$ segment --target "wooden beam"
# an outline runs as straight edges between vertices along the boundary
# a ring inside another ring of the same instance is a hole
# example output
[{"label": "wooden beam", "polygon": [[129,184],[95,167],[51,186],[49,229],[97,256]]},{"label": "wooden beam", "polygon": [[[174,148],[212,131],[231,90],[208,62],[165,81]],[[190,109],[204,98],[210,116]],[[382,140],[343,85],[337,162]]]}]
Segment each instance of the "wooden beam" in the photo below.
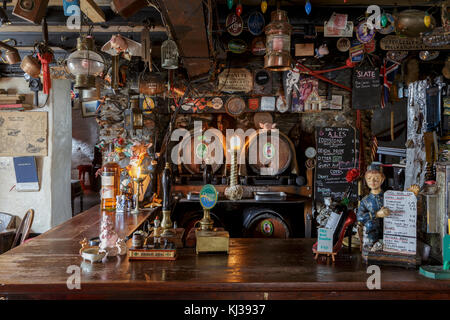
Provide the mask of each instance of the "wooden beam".
[{"label": "wooden beam", "polygon": [[[132,27],[126,26],[110,26],[106,28],[99,26],[94,26],[92,30],[93,33],[140,33],[144,28],[144,26],[136,26]],[[35,32],[42,33],[42,27],[33,25],[5,25],[0,28],[0,37],[2,33],[10,33],[14,32],[21,33],[26,33]],[[71,33],[78,32],[78,29],[69,29],[65,26],[48,26],[48,33]],[[166,32],[165,28],[161,26],[156,26],[152,28],[151,27],[150,32]]]},{"label": "wooden beam", "polygon": [[209,49],[206,31],[202,0],[186,0],[182,1],[176,0],[158,0],[167,21],[171,28],[173,37],[177,44],[182,57],[182,63],[191,79],[209,72],[211,62],[209,59]]},{"label": "wooden beam", "polygon": [[106,22],[105,14],[104,13],[100,7],[93,1],[95,0],[80,0],[80,7],[82,12],[86,14],[86,15],[92,22],[97,23],[101,23]]},{"label": "wooden beam", "polygon": [[[90,0],[93,2],[98,6],[103,7],[109,7],[111,2],[111,0]],[[62,0],[49,0],[48,6],[52,6],[57,7],[62,6]],[[7,3],[7,6],[14,6],[17,1],[18,0],[12,0],[12,2]]]}]

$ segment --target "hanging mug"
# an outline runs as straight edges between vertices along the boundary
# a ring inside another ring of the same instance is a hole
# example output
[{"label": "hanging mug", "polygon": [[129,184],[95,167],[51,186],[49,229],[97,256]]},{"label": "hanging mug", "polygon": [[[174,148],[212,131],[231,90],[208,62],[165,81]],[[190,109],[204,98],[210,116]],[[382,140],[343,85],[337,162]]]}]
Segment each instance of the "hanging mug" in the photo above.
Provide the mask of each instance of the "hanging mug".
[{"label": "hanging mug", "polygon": [[41,69],[41,65],[38,59],[32,55],[27,55],[22,61],[22,62],[20,66],[23,71],[29,75],[34,78],[38,78],[40,74]]}]

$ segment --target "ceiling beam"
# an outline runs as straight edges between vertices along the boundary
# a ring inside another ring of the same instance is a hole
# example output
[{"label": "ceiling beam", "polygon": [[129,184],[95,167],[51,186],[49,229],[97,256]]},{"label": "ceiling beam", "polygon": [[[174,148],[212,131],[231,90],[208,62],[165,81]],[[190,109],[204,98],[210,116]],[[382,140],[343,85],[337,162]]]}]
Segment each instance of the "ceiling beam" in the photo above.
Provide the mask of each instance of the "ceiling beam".
[{"label": "ceiling beam", "polygon": [[106,22],[105,14],[99,6],[93,1],[95,0],[80,0],[80,8],[81,10],[92,22],[97,23],[102,23]]},{"label": "ceiling beam", "polygon": [[[127,26],[110,26],[106,27],[98,26],[94,26],[92,30],[92,34],[99,33],[118,33],[122,32],[131,33],[140,33],[144,28],[144,26],[133,26],[135,27]],[[7,25],[0,27],[0,35],[3,33],[10,33],[15,32],[19,33],[42,32],[42,27],[34,25]],[[48,33],[72,33],[77,32],[80,30],[69,29],[64,24],[59,26],[48,26]],[[150,32],[166,32],[165,28],[161,26],[156,26],[152,28],[151,27]]]}]

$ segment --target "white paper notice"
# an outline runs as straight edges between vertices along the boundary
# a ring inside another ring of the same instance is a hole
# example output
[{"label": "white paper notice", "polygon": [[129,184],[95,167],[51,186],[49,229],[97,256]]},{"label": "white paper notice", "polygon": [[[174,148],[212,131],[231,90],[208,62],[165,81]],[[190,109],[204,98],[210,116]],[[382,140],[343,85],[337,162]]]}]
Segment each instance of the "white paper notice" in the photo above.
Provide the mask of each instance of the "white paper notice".
[{"label": "white paper notice", "polygon": [[332,253],[333,249],[333,230],[330,229],[320,228],[318,230],[318,240],[317,251],[320,252],[327,252]]},{"label": "white paper notice", "polygon": [[416,254],[416,236],[417,214],[417,200],[415,196],[412,192],[392,191],[388,191],[384,193],[384,206],[391,210],[391,215],[385,218],[384,219],[384,234],[383,239],[384,247],[384,251],[393,252],[398,252],[406,254]]}]

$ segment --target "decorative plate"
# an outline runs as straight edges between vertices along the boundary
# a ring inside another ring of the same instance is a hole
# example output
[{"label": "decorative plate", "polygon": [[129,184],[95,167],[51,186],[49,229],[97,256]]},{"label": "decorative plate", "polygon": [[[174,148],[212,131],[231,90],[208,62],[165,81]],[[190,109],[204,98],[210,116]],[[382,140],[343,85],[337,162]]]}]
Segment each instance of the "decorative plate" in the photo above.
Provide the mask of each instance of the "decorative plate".
[{"label": "decorative plate", "polygon": [[245,110],[246,104],[244,100],[240,97],[236,96],[229,98],[228,100],[225,107],[228,114],[232,116],[238,116],[242,114]]},{"label": "decorative plate", "polygon": [[361,43],[365,43],[369,42],[374,38],[375,34],[375,29],[370,29],[366,21],[362,21],[357,27],[356,32],[357,38]]},{"label": "decorative plate", "polygon": [[228,33],[233,36],[237,36],[241,34],[242,33],[244,24],[242,18],[234,13],[230,13],[227,17],[226,20],[226,24]]},{"label": "decorative plate", "polygon": [[248,28],[250,33],[253,35],[257,36],[261,34],[264,30],[265,25],[265,21],[264,17],[259,11],[255,11],[249,15],[249,17],[247,21]]},{"label": "decorative plate", "polygon": [[351,43],[349,39],[347,38],[340,38],[337,42],[336,46],[339,51],[341,52],[345,52],[349,50],[350,49]]},{"label": "decorative plate", "polygon": [[222,98],[218,97],[212,99],[212,106],[215,110],[219,110],[220,109],[223,107],[223,102]]},{"label": "decorative plate", "polygon": [[382,27],[382,28],[378,30],[378,32],[384,35],[390,34],[391,33],[395,31],[395,20],[393,16],[391,14],[387,13],[384,15],[386,15],[388,23],[386,27]]}]

